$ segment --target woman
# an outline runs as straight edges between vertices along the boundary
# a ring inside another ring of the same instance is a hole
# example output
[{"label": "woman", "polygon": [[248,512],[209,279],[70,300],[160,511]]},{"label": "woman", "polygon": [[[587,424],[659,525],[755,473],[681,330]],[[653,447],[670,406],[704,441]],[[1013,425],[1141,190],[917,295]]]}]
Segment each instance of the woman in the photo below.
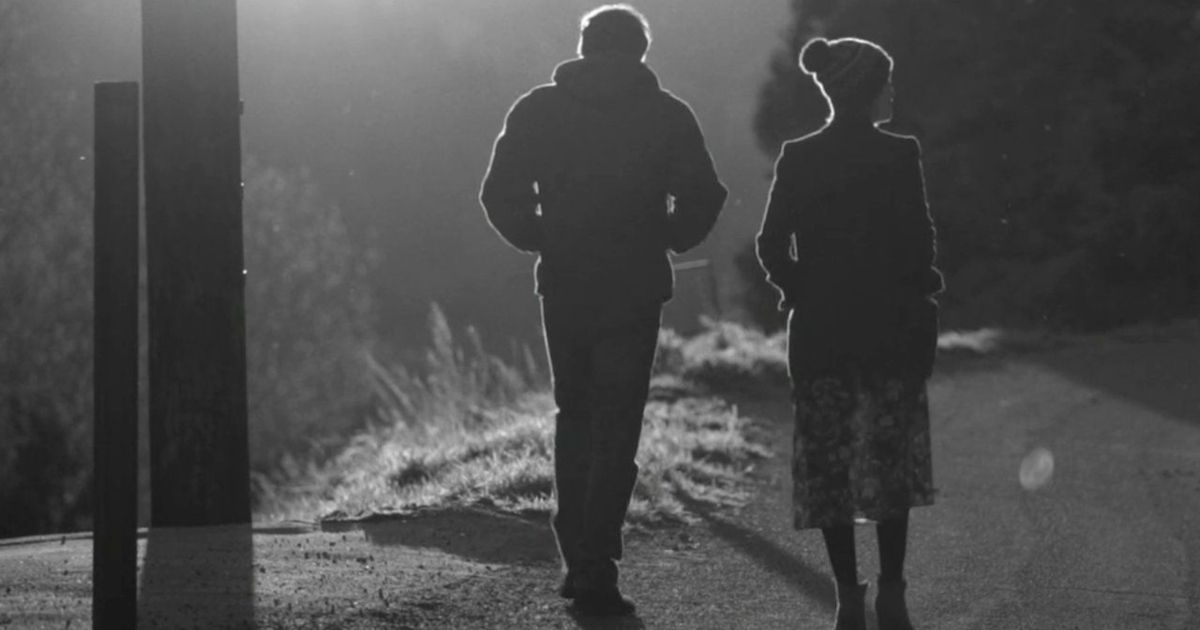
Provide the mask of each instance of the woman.
[{"label": "woman", "polygon": [[918,140],[880,130],[875,125],[891,118],[893,60],[880,46],[860,39],[811,40],[800,53],[801,69],[813,76],[831,108],[825,128],[783,146],[757,246],[760,263],[782,295],[781,308],[789,311],[788,352],[796,421],[793,466],[795,528],[821,528],[837,585],[837,630],[865,629],[864,598],[867,584],[859,583],[853,526],[856,516],[876,521],[881,564],[875,608],[881,630],[910,630],[903,575],[909,508],[933,503],[927,388],[936,344],[937,308],[933,296],[943,289],[941,274],[934,268],[935,234],[926,203]]}]

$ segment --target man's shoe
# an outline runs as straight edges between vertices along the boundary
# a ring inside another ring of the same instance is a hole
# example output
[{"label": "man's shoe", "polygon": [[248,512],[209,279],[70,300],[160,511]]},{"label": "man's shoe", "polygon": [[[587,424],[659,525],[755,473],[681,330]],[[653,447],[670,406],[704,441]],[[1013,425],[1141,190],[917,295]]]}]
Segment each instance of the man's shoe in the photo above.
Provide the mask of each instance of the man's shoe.
[{"label": "man's shoe", "polygon": [[616,586],[597,589],[574,589],[574,599],[573,608],[583,615],[598,617],[623,616],[634,614],[636,607],[634,602],[621,594]]}]

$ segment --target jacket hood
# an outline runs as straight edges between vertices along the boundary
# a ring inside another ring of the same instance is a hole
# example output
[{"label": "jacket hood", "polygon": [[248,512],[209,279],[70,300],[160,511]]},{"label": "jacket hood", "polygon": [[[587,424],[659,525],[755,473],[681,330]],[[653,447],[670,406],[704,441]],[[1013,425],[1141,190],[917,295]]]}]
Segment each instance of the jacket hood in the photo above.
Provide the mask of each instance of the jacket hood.
[{"label": "jacket hood", "polygon": [[554,71],[553,82],[577,99],[596,106],[607,106],[639,99],[659,91],[659,82],[654,72],[637,58],[625,55],[602,54],[569,60],[559,65]]}]

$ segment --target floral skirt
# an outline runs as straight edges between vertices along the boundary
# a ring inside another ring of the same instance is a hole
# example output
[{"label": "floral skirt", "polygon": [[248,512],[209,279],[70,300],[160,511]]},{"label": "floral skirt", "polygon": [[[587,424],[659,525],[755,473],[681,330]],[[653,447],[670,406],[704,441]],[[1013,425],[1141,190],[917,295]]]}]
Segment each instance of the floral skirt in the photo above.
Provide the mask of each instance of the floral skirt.
[{"label": "floral skirt", "polygon": [[857,516],[877,521],[904,515],[909,508],[933,504],[935,491],[933,487],[929,411],[925,381],[887,377],[871,377],[853,373],[800,380],[794,384],[795,422],[793,465],[793,499],[795,529],[818,528],[851,524]]}]

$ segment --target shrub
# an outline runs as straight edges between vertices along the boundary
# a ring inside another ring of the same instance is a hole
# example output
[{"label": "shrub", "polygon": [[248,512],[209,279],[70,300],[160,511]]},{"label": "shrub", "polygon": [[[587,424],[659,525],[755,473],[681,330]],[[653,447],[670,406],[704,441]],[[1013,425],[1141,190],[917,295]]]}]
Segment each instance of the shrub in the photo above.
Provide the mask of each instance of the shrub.
[{"label": "shrub", "polygon": [[656,370],[667,373],[674,373],[686,380],[722,394],[757,392],[788,385],[786,350],[786,337],[784,333],[769,334],[732,322],[719,322],[702,317],[703,331],[690,338],[683,338],[666,331],[661,336]]}]

